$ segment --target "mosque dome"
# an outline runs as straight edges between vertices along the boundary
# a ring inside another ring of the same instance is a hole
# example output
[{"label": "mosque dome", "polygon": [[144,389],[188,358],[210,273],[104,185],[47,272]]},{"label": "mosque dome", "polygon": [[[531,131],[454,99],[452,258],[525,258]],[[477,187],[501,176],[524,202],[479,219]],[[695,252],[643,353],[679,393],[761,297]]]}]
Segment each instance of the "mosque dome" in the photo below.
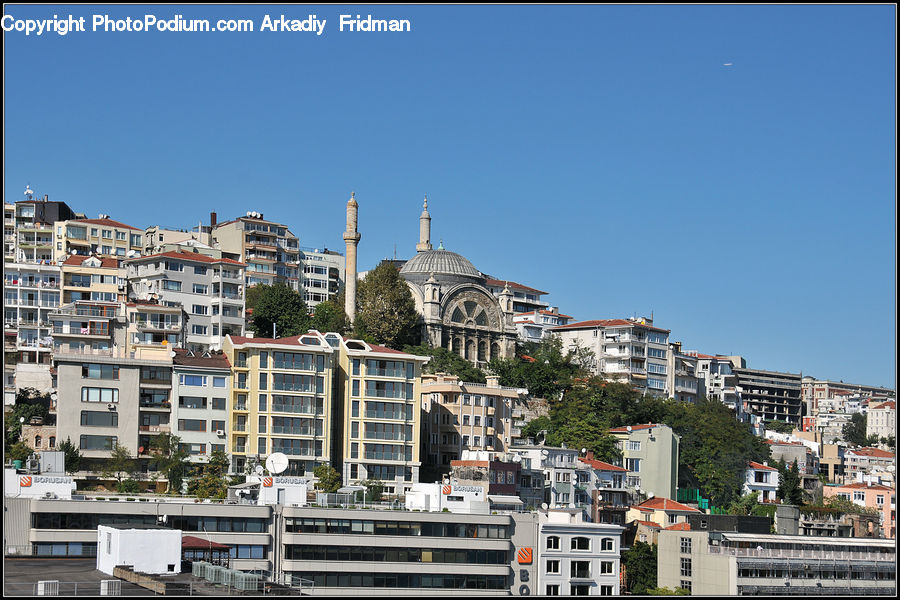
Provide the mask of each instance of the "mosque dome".
[{"label": "mosque dome", "polygon": [[471,262],[459,254],[443,249],[418,252],[401,268],[400,273],[405,279],[418,283],[424,282],[432,273],[440,281],[447,282],[454,281],[475,281],[483,282],[484,278],[480,272],[473,266]]}]

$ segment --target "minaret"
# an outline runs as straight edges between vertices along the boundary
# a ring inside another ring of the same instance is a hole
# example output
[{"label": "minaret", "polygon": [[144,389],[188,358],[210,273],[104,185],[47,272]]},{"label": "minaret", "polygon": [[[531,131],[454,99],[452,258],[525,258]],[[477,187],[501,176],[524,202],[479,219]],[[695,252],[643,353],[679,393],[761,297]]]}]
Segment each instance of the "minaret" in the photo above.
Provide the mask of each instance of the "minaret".
[{"label": "minaret", "polygon": [[345,311],[351,323],[355,320],[357,275],[357,246],[361,237],[357,231],[358,219],[358,204],[355,199],[355,192],[351,192],[351,197],[347,204],[347,214],[346,230],[343,235],[346,244],[345,287]]},{"label": "minaret", "polygon": [[427,208],[427,194],[424,200],[424,206],[423,211],[420,216],[420,240],[416,247],[417,252],[429,251],[433,249],[430,240],[431,218]]}]

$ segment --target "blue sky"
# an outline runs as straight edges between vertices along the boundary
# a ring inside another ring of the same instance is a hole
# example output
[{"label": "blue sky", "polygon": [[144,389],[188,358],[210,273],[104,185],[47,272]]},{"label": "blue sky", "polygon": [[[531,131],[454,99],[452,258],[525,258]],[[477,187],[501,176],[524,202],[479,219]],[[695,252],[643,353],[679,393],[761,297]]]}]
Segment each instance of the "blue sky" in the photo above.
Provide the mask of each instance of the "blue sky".
[{"label": "blue sky", "polygon": [[[360,204],[360,269],[372,268],[381,258],[413,254],[423,193],[429,196],[434,241],[466,256],[482,271],[551,292],[547,300],[578,320],[655,314],[655,324],[672,330],[671,338],[701,352],[743,354],[751,367],[875,385],[896,385],[895,7],[891,6],[439,6],[114,7],[6,5],[4,13],[22,19],[57,15],[130,17],[252,18],[258,27],[263,15],[326,18],[325,33],[86,33],[31,35],[4,33],[4,191],[7,202],[21,199],[25,184],[94,217],[101,212],[134,226],[189,227],[216,211],[221,221],[255,210],[289,225],[304,246],[341,248],[345,201],[354,189]],[[340,33],[336,24],[341,13],[411,20],[410,33]]]}]

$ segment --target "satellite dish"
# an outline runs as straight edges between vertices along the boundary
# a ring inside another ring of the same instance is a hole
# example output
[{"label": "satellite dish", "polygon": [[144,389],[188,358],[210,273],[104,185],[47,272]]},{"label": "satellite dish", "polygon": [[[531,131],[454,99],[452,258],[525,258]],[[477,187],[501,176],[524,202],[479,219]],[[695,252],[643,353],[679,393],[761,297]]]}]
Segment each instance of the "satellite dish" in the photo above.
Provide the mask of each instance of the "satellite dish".
[{"label": "satellite dish", "polygon": [[632,431],[632,426],[628,425],[630,426],[627,426],[627,430],[630,434]]},{"label": "satellite dish", "polygon": [[257,465],[255,468],[255,473],[258,475],[263,475],[264,471],[263,467],[261,465]]},{"label": "satellite dish", "polygon": [[581,451],[582,454],[586,454],[587,450],[586,448],[582,448]]},{"label": "satellite dish", "polygon": [[545,502],[541,504],[541,508],[544,510],[547,510],[548,508],[548,504]]},{"label": "satellite dish", "polygon": [[174,351],[170,351],[169,355],[171,356],[169,357],[174,357],[176,356],[176,352]]},{"label": "satellite dish", "polygon": [[266,469],[272,474],[277,474],[281,473],[287,469],[289,462],[287,457],[284,453],[277,452],[269,456],[266,460]]}]

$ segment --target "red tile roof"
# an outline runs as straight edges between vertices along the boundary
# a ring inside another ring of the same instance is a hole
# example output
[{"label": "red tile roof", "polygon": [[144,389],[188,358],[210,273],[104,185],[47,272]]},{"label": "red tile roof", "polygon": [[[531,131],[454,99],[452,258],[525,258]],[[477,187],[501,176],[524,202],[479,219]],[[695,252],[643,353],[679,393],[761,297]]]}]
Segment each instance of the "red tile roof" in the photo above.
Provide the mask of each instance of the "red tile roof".
[{"label": "red tile roof", "polygon": [[91,224],[119,228],[124,228],[141,231],[140,229],[108,218],[102,219],[72,219],[70,222]]},{"label": "red tile roof", "polygon": [[230,546],[193,536],[182,535],[182,549],[205,549],[226,550],[230,550]]},{"label": "red tile roof", "polygon": [[896,405],[894,401],[888,401],[881,404],[871,407],[870,406],[870,410],[883,409],[896,409]]},{"label": "red tile roof", "polygon": [[658,510],[669,511],[692,512],[702,512],[697,509],[684,505],[671,499],[659,497],[655,497],[647,500],[636,507],[641,510]]},{"label": "red tile roof", "polygon": [[503,287],[508,284],[510,288],[515,288],[541,295],[545,295],[549,293],[547,292],[539,290],[508,280],[500,280],[488,278],[485,285],[499,287]]},{"label": "red tile roof", "polygon": [[610,429],[608,433],[628,433],[628,427],[631,427],[631,431],[641,430],[659,426],[659,424],[651,424],[646,424],[627,426]]},{"label": "red tile roof", "polygon": [[203,353],[196,353],[192,356],[188,356],[188,350],[179,348],[174,349],[175,354],[173,361],[175,365],[212,368],[230,369],[231,365],[226,355],[221,352],[211,352],[209,356],[204,356]]},{"label": "red tile roof", "polygon": [[590,459],[583,458],[579,458],[580,461],[592,467],[593,469],[598,470],[610,471],[627,472],[627,469],[610,464],[602,461]]},{"label": "red tile roof", "polygon": [[245,264],[231,259],[223,258],[214,258],[200,253],[180,251],[170,251],[162,253],[144,256],[126,260],[125,262],[132,262],[162,257],[171,258],[189,261],[208,263],[221,263],[242,266],[246,266]]},{"label": "red tile roof", "polygon": [[622,319],[608,319],[606,320],[591,320],[563,325],[553,328],[553,330],[574,329],[601,327],[626,326],[632,326],[670,333],[670,330],[660,328],[634,321]]},{"label": "red tile roof", "polygon": [[837,489],[869,489],[879,491],[894,491],[894,488],[889,487],[879,484],[872,484],[871,486],[864,482],[854,482],[856,483],[842,485],[837,487]]},{"label": "red tile roof", "polygon": [[753,461],[749,461],[748,464],[750,469],[762,470],[777,471],[777,469],[769,466],[758,463]]},{"label": "red tile roof", "polygon": [[658,529],[662,529],[662,526],[657,523],[651,521],[641,520],[635,520],[634,522],[640,525],[647,527]]},{"label": "red tile roof", "polygon": [[847,450],[847,452],[851,452],[856,455],[883,458],[894,458],[894,453],[872,447],[864,447],[851,450]]},{"label": "red tile roof", "polygon": [[84,261],[93,258],[99,259],[101,263],[100,268],[119,268],[119,260],[114,258],[84,255],[69,255],[63,263],[63,265],[74,265],[78,266],[82,265]]},{"label": "red tile roof", "polygon": [[689,523],[683,522],[685,523],[680,523],[666,527],[665,526],[665,530],[689,531],[692,529]]}]

